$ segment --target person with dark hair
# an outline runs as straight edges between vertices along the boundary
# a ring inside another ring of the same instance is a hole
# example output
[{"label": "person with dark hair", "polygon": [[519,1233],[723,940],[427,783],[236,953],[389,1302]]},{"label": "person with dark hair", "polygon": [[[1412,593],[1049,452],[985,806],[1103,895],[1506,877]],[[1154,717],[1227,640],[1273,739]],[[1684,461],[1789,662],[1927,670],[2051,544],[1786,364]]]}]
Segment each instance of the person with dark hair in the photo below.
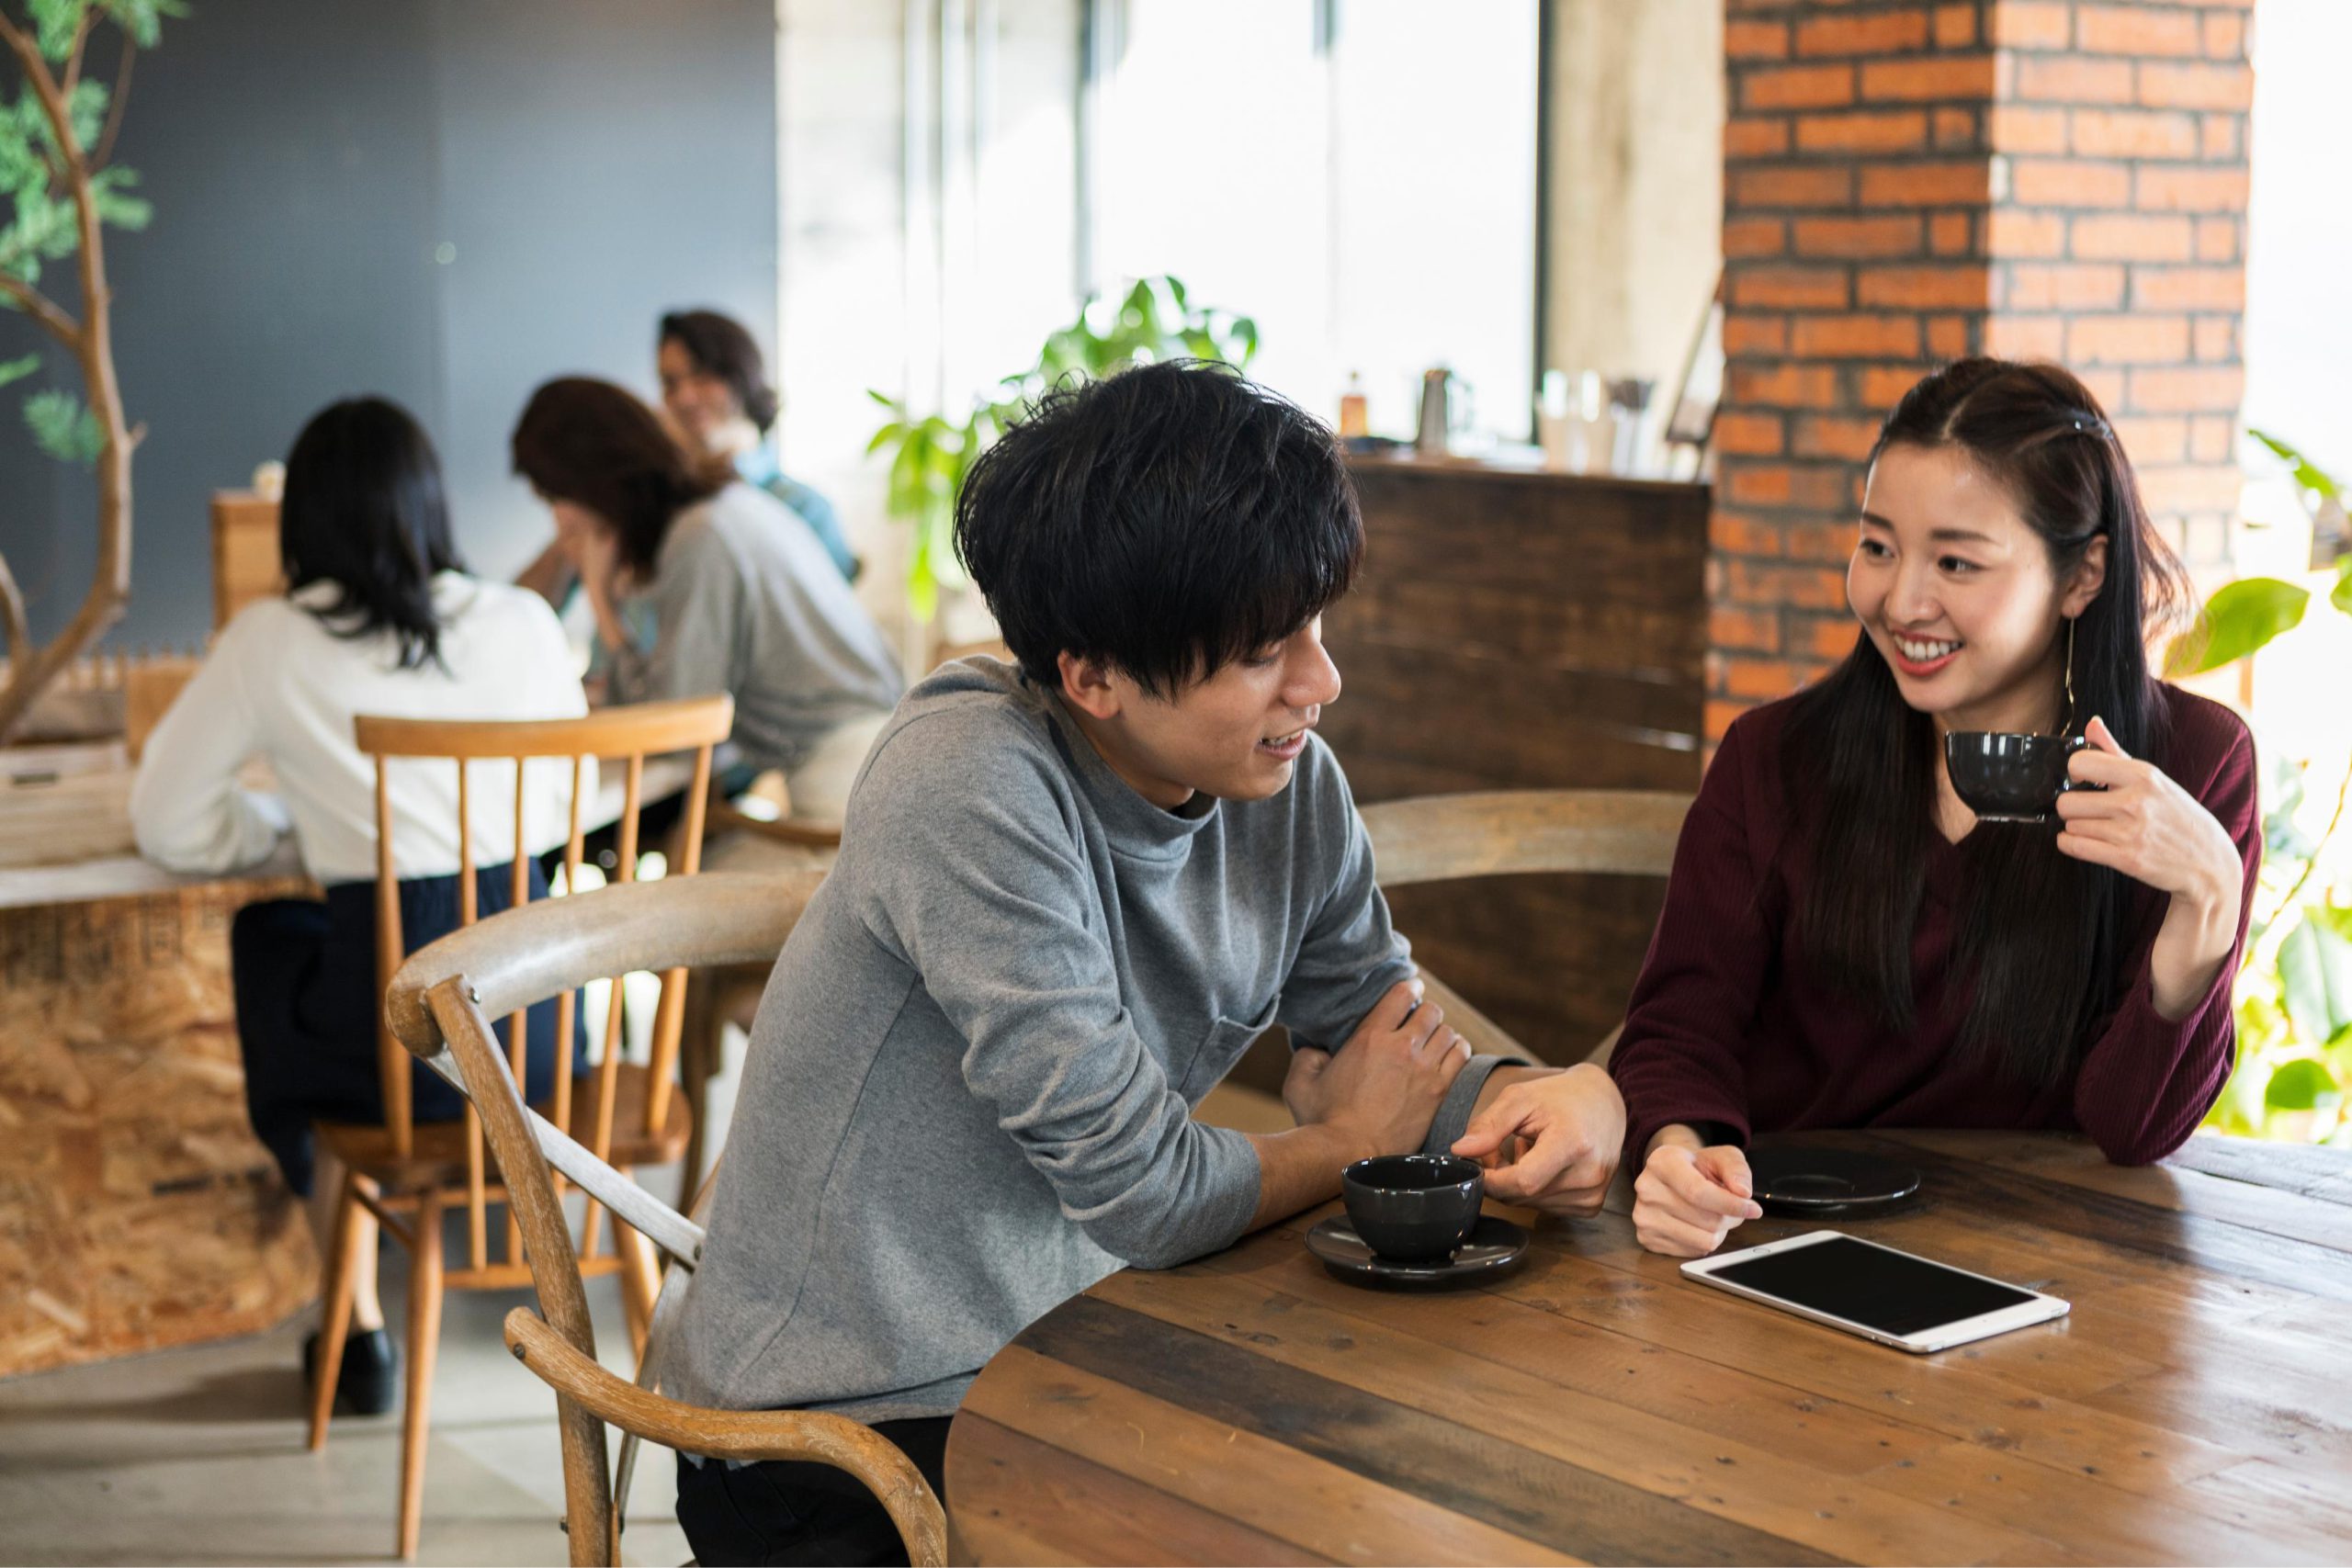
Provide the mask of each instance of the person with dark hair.
[{"label": "person with dark hair", "polygon": [[[2120,440],[2086,387],[2062,368],[1976,357],[1928,375],[1889,414],[1873,450],[1847,592],[1860,631],[1851,653],[1822,682],[1733,722],[1681,833],[1663,912],[1611,1066],[1628,1106],[1627,1166],[1639,1169],[1634,1222],[1644,1246],[1676,1256],[1704,1255],[1758,1209],[1742,1145],[1757,1131],[1883,1126],[2081,1129],[2116,1163],[2150,1163],[2181,1145],[2219,1096],[2233,1058],[2232,989],[2260,854],[2254,747],[2244,725],[2225,708],[2160,682],[2146,649],[2181,598],[2182,573],[2152,528]],[[1941,737],[1977,730],[2085,736],[2050,822],[1979,821],[1953,790]]]},{"label": "person with dark hair", "polygon": [[[378,1061],[376,764],[356,748],[355,716],[519,720],[577,716],[587,709],[560,625],[537,596],[468,575],[451,540],[439,465],[427,436],[405,411],[381,398],[335,402],[304,426],[287,461],[279,537],[288,592],[241,610],[145,744],[130,803],[141,853],[173,871],[216,874],[265,861],[289,827],[324,897],[248,904],[231,926],[232,978],[251,1125],[296,1192],[307,1195],[323,1256],[343,1176],[311,1137],[314,1120],[373,1123],[384,1119]],[[387,777],[403,937],[411,951],[457,928],[459,906],[455,769],[394,761]],[[368,1247],[361,1248],[338,1403],[364,1414],[389,1408],[394,1372]],[[526,841],[538,850],[568,836],[569,770],[526,774]],[[472,777],[477,843],[512,846],[514,780],[481,763]],[[440,1077],[413,1063],[413,1112],[420,1122],[454,1119],[464,1102]],[[550,1092],[557,1057],[553,1003],[531,1010],[528,1028],[531,1081]],[[481,914],[508,907],[512,870],[502,864],[477,873]],[[238,782],[242,765],[266,760],[279,793],[259,794]],[[532,894],[547,891],[534,865]]]},{"label": "person with dark hair", "polygon": [[[1494,1196],[1575,1213],[1597,1210],[1622,1141],[1622,1105],[1600,1068],[1545,1069],[1479,1056],[1419,994],[1407,944],[1393,930],[1344,776],[1313,729],[1340,682],[1320,639],[1320,615],[1354,580],[1364,540],[1353,492],[1330,433],[1299,410],[1221,367],[1163,363],[1053,394],[975,463],[957,503],[956,541],[1019,664],[977,658],[946,665],[914,688],[874,748],[852,795],[838,861],[786,943],[760,1009],[672,1373],[687,1399],[729,1407],[819,1407],[875,1424],[937,1483],[947,1422],[980,1366],[1032,1320],[1124,1265],[1170,1267],[1334,1196],[1351,1159],[1428,1149],[1485,1159]],[[899,1547],[878,1504],[815,1464],[729,1465],[682,1458],[678,1515],[703,1562],[887,1562]],[[1296,1128],[1251,1135],[1196,1122],[1191,1113],[1261,1032],[1280,1022],[1296,1047],[1284,1091]]]},{"label": "person with dark hair", "polygon": [[724,464],[689,456],[636,396],[607,381],[565,377],[536,389],[512,434],[513,467],[549,506],[612,659],[608,694],[621,703],[730,694],[737,704],[732,746],[747,768],[784,772],[795,816],[837,818],[857,767],[901,693],[897,661],[888,641],[810,534],[774,497],[738,479]]},{"label": "person with dark hair", "polygon": [[862,564],[850,547],[832,504],[817,491],[781,471],[776,426],[781,401],[767,378],[763,358],[751,333],[732,317],[707,309],[668,312],[661,318],[657,341],[657,367],[664,409],[692,448],[703,456],[727,459],[743,480],[771,493],[815,532],[843,576],[854,581]]}]

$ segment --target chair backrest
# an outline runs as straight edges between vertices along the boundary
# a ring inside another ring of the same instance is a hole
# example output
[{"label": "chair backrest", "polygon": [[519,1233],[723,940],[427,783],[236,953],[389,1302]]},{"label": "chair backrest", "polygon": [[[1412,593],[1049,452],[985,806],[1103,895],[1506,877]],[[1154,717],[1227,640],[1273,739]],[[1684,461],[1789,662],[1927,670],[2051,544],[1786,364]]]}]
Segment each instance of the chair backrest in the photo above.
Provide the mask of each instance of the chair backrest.
[{"label": "chair backrest", "polygon": [[1418,796],[1364,806],[1359,812],[1373,843],[1378,883],[1384,887],[1506,874],[1571,873],[1665,875],[1669,871],[1680,828],[1693,797],[1677,793],[1603,790],[1516,790]]},{"label": "chair backrest", "polygon": [[[688,877],[698,870],[713,751],[732,728],[733,700],[723,695],[610,708],[581,717],[537,721],[445,720],[360,716],[354,722],[357,748],[374,760],[376,780],[378,961],[379,987],[388,988],[405,956],[390,786],[392,760],[445,759],[455,770],[460,929],[472,926],[479,916],[470,780],[477,766],[513,771],[513,831],[510,904],[518,908],[528,902],[532,846],[528,840],[526,773],[532,763],[571,767],[564,861],[567,886],[576,886],[583,858],[584,760],[621,761],[625,781],[616,825],[616,881],[634,881],[647,760],[691,751],[692,770],[672,872]],[[644,1109],[648,1134],[663,1126],[684,1000],[685,972],[673,968],[662,975]],[[590,1061],[598,1080],[597,1124],[590,1145],[601,1162],[611,1151],[621,1053],[620,969],[586,978],[611,978],[615,983],[600,1048]],[[393,1153],[405,1157],[414,1146],[409,1059],[379,1020],[378,1065]],[[470,1262],[477,1269],[488,1263],[488,1189],[479,1117],[469,1107],[465,1126]],[[575,990],[567,987],[558,999],[553,1120],[569,1126],[572,1105]],[[509,1062],[517,1083],[526,1080],[528,1035],[526,1010],[517,1009],[510,1021]],[[518,1228],[509,1215],[506,1258],[514,1259]]]},{"label": "chair backrest", "polygon": [[[582,1279],[556,1184],[557,1169],[668,1252],[675,1262],[654,1308],[639,1382],[650,1388],[659,1377],[661,1352],[686,1277],[700,1260],[702,1231],[525,1105],[514,1066],[499,1053],[491,1019],[568,992],[591,978],[630,970],[716,967],[773,961],[824,876],[821,870],[773,876],[715,873],[686,883],[665,881],[620,886],[515,909],[451,934],[410,956],[392,978],[384,1010],[390,1036],[466,1090],[486,1131],[519,1224],[543,1314],[563,1340],[593,1361],[596,1351]],[[575,1557],[592,1540],[610,1549],[616,1526],[603,1425],[574,1401],[560,1404],[568,1511]]]},{"label": "chair backrest", "polygon": [[[1665,876],[1669,872],[1681,825],[1694,797],[1668,792],[1591,790],[1517,790],[1409,797],[1366,806],[1359,812],[1373,842],[1377,881],[1384,888],[1487,875],[1564,873]],[[1511,1043],[1507,1048],[1526,1051],[1471,1004],[1424,969],[1423,983],[1446,1010],[1448,1021],[1475,1039]],[[1613,1030],[1584,1060],[1605,1066],[1619,1034]]]}]

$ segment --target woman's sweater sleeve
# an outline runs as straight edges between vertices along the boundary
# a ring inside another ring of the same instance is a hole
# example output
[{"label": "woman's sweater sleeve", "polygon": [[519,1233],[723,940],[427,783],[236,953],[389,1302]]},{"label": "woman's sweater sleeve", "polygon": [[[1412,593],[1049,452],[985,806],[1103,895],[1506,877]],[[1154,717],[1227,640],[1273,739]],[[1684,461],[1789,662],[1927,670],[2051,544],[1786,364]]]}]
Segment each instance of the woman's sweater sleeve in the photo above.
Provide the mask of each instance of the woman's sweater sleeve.
[{"label": "woman's sweater sleeve", "polygon": [[2234,1045],[2233,984],[2245,946],[2262,847],[2255,750],[2245,728],[2232,720],[2232,739],[2204,780],[2178,780],[2230,833],[2243,864],[2242,899],[2235,942],[2203,995],[2177,1022],[2162,1017],[2153,1003],[2151,956],[2160,920],[2151,922],[2144,940],[2132,956],[2132,982],[2118,1012],[2086,1055],[2075,1080],[2073,1109],[2076,1122],[2116,1164],[2141,1165],[2159,1160],[2183,1144],[2218,1099],[2233,1066]]},{"label": "woman's sweater sleeve", "polygon": [[1777,947],[1758,895],[1765,857],[1749,842],[1747,807],[1753,732],[1745,721],[1733,725],[1712,764],[1679,835],[1661,916],[1629,1004],[1627,1019],[1609,1066],[1627,1105],[1626,1166],[1638,1170],[1653,1136],[1675,1122],[1717,1122],[1742,1144],[1749,1132],[1744,1043]]}]

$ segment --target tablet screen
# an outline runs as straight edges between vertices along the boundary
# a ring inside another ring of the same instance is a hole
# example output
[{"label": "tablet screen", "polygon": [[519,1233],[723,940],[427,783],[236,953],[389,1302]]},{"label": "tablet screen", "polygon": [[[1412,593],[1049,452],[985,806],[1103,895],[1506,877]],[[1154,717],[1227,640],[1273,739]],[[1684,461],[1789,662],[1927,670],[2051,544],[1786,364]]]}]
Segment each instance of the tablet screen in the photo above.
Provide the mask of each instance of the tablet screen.
[{"label": "tablet screen", "polygon": [[1714,1269],[1712,1277],[1895,1336],[1908,1336],[1941,1325],[2033,1301],[2030,1293],[1849,1237],[1841,1237]]}]

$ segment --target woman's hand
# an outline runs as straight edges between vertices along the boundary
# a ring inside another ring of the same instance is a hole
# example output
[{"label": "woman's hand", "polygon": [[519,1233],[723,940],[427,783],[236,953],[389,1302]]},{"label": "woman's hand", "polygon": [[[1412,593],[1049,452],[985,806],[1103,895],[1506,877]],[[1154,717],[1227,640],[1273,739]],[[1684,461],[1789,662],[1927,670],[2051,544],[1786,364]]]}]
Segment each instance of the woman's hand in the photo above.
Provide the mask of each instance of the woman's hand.
[{"label": "woman's hand", "polygon": [[1677,1124],[1663,1129],[1652,1141],[1641,1176],[1636,1180],[1633,1216],[1638,1240],[1646,1249],[1670,1257],[1695,1258],[1711,1254],[1740,1222],[1761,1216],[1761,1207],[1754,1201],[1752,1179],[1743,1152],[1734,1145],[1704,1145],[1690,1126]]},{"label": "woman's hand", "polygon": [[2059,796],[2056,809],[2064,826],[2055,840],[2060,851],[2080,860],[2111,868],[2153,888],[2181,897],[2226,902],[2233,918],[2244,868],[2229,833],[2203,806],[2157,766],[2126,755],[2101,718],[2093,718],[2086,734],[2090,744],[2069,760],[2069,777],[2076,784],[2100,787],[2069,790]]},{"label": "woman's hand", "polygon": [[559,513],[557,545],[577,571],[582,592],[586,594],[598,627],[598,634],[608,649],[616,652],[631,648],[628,634],[618,612],[618,601],[626,587],[626,574],[621,563],[616,534],[606,525],[568,520]]},{"label": "woman's hand", "polygon": [[2206,992],[2236,942],[2245,866],[2226,829],[2162,769],[2126,755],[2102,719],[2094,717],[2086,734],[2091,744],[2069,759],[2069,777],[2077,784],[2101,786],[2064,792],[2056,804],[2064,826],[2055,841],[2062,853],[2114,870],[2172,897],[2151,956],[2153,998],[2159,1013],[2174,1021],[2185,1016]]},{"label": "woman's hand", "polygon": [[1477,1159],[1487,1168],[1486,1195],[1554,1214],[1589,1216],[1600,1211],[1617,1165],[1625,1134],[1625,1111],[1622,1096],[1605,1070],[1588,1063],[1564,1069],[1498,1066],[1488,1078],[1463,1137],[1452,1145],[1453,1155]]},{"label": "woman's hand", "polygon": [[1383,996],[1337,1053],[1305,1046],[1295,1050],[1283,1089],[1284,1101],[1301,1126],[1324,1124],[1346,1131],[1369,1156],[1419,1152],[1441,1102],[1470,1055],[1468,1046],[1457,1031],[1444,1025],[1442,1007],[1422,1001],[1419,981],[1400,981]]}]

